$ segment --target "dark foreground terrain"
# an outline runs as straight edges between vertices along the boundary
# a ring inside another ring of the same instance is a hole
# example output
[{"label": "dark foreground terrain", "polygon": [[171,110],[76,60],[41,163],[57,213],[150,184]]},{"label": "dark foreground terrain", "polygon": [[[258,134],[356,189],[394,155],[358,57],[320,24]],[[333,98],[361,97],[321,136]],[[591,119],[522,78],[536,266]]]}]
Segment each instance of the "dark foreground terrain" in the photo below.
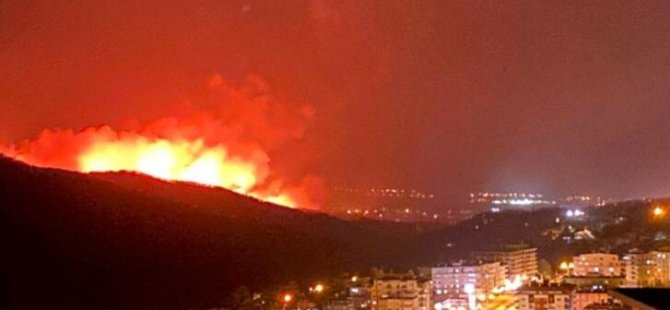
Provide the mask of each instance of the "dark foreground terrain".
[{"label": "dark foreground terrain", "polygon": [[[524,241],[537,247],[550,268],[566,255],[593,250],[623,252],[633,247],[655,247],[666,244],[670,229],[666,219],[649,219],[649,209],[657,205],[665,206],[664,201],[638,201],[588,209],[586,218],[566,219],[563,210],[557,209],[480,215],[458,225],[425,232],[410,224],[371,222],[348,222],[321,214],[297,211],[258,201],[226,190],[209,188],[183,183],[170,183],[131,173],[84,174],[29,166],[0,156],[0,308],[163,308],[171,309],[204,308],[224,305],[231,291],[242,285],[260,290],[293,280],[309,280],[357,270],[364,271],[373,266],[402,268],[431,265],[446,259],[467,258],[469,251],[506,243]],[[585,229],[592,233],[594,239],[565,241]]]},{"label": "dark foreground terrain", "polygon": [[[169,183],[131,173],[88,175],[52,169],[36,168],[5,158],[0,158],[0,239],[2,246],[0,257],[0,278],[7,289],[3,289],[2,303],[12,308],[36,308],[40,306],[54,306],[58,308],[170,308],[205,307],[221,304],[232,288],[242,285],[260,289],[287,280],[333,275],[342,271],[368,267],[374,263],[404,264],[408,256],[402,249],[411,235],[412,228],[404,225],[373,225],[343,221],[321,214],[301,212],[265,203],[221,189],[206,188],[188,184]],[[389,240],[393,240],[394,247],[381,252]]]}]

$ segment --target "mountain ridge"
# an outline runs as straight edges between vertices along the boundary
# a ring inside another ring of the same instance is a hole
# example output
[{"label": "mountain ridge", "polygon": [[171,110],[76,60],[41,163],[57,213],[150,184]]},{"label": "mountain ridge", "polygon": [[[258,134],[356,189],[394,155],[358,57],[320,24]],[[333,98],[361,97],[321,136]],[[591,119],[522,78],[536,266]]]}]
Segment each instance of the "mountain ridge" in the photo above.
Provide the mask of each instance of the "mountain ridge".
[{"label": "mountain ridge", "polygon": [[[10,285],[8,305],[22,308],[55,305],[77,308],[95,306],[110,307],[172,308],[205,307],[220,304],[228,291],[241,284],[256,288],[289,280],[331,275],[353,268],[366,268],[375,264],[402,264],[401,255],[386,254],[394,251],[382,251],[387,234],[360,223],[342,221],[323,214],[302,212],[266,203],[221,189],[206,188],[191,184],[168,182],[130,173],[106,174],[85,174],[55,169],[33,167],[8,158],[0,158],[0,182],[2,242],[10,255],[2,259],[3,273],[7,275]],[[409,240],[394,240],[395,244],[409,244]],[[396,237],[405,235],[401,233],[390,234]]]},{"label": "mountain ridge", "polygon": [[[35,167],[0,156],[0,247],[9,255],[0,255],[0,283],[9,289],[0,290],[0,304],[13,308],[159,308],[178,309],[222,306],[232,290],[244,285],[254,290],[273,288],[293,280],[307,282],[355,271],[364,272],[374,266],[400,269],[434,265],[448,260],[468,258],[471,251],[523,241],[537,247],[544,266],[549,268],[572,255],[592,251],[609,251],[622,254],[634,247],[649,249],[670,244],[670,218],[650,218],[650,211],[657,206],[670,210],[670,199],[630,201],[586,209],[584,218],[568,218],[560,208],[480,214],[457,225],[424,231],[414,224],[381,222],[347,221],[316,212],[304,212],[270,204],[223,189],[203,187],[195,184],[165,181],[130,172],[85,174],[57,169]],[[575,240],[576,233],[586,229],[592,232],[594,240]]]}]

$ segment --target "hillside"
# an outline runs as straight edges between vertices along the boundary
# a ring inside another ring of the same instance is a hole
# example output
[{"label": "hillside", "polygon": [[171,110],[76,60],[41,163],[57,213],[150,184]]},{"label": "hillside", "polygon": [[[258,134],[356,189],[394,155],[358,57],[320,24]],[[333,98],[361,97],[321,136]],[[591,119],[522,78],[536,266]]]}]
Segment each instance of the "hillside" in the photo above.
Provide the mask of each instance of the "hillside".
[{"label": "hillside", "polygon": [[[509,212],[481,214],[466,222],[436,230],[422,231],[418,225],[380,222],[348,222],[317,213],[293,210],[263,202],[222,189],[202,187],[192,184],[167,182],[132,173],[83,174],[53,169],[38,168],[0,157],[0,267],[0,296],[0,308],[167,308],[171,309],[204,308],[223,304],[230,291],[242,285],[255,289],[266,289],[293,280],[314,280],[347,271],[364,271],[372,266],[405,267],[427,266],[449,259],[467,258],[470,251],[523,241],[538,247],[541,257],[554,265],[568,255],[597,250],[622,253],[634,247],[651,248],[667,245],[670,234],[669,217],[649,218],[651,208],[660,206],[670,213],[670,205],[665,200],[625,202],[587,210],[584,217],[568,219],[562,209],[546,209],[529,212]],[[579,241],[575,236],[586,229],[594,238]]]},{"label": "hillside", "polygon": [[[411,225],[384,225],[347,222],[324,215],[293,210],[262,202],[221,189],[206,188],[190,184],[170,183],[131,173],[87,175],[59,170],[32,167],[6,158],[0,158],[0,234],[4,253],[0,259],[2,281],[9,286],[3,299],[10,307],[29,308],[52,306],[59,308],[161,308],[205,307],[220,304],[230,290],[240,285],[261,288],[293,279],[309,279],[378,264],[405,264],[409,251],[402,251],[413,235]],[[395,246],[381,251],[391,241]]]},{"label": "hillside", "polygon": [[[443,260],[467,258],[470,251],[495,248],[503,244],[522,242],[537,247],[540,258],[555,267],[570,256],[593,251],[602,251],[620,254],[624,254],[633,249],[648,250],[661,248],[670,245],[670,201],[666,199],[621,201],[601,207],[582,208],[585,214],[579,217],[570,217],[566,215],[567,209],[551,208],[529,211],[512,211],[497,213],[483,213],[457,225],[446,227],[436,232],[427,233],[420,238],[416,259],[435,263]],[[660,217],[652,217],[652,210],[658,206],[664,210],[664,215]]]}]

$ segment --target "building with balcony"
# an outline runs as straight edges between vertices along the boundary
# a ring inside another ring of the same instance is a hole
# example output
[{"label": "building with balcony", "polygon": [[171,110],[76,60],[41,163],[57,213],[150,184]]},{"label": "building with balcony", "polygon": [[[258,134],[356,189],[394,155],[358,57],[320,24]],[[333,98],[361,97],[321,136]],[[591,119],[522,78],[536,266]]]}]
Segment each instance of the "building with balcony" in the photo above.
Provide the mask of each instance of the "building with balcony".
[{"label": "building with balcony", "polygon": [[590,288],[594,287],[613,288],[624,286],[626,285],[626,281],[624,276],[613,277],[596,275],[590,275],[588,276],[567,276],[563,277],[563,282],[577,286],[579,288]]},{"label": "building with balcony", "polygon": [[517,290],[517,310],[572,310],[573,308],[575,288],[573,285],[565,284],[556,284],[546,283],[540,284],[535,283],[523,286]]},{"label": "building with balcony", "polygon": [[418,277],[412,274],[386,274],[372,280],[370,289],[371,305],[371,310],[432,310],[432,282],[428,279]]},{"label": "building with balcony", "polygon": [[583,254],[573,257],[574,268],[572,271],[573,276],[582,277],[592,275],[608,277],[618,277],[622,275],[622,264],[617,255],[606,253],[590,253],[586,254]]},{"label": "building with balcony", "polygon": [[574,293],[573,304],[573,310],[586,310],[588,306],[592,305],[605,304],[611,299],[606,290],[599,288],[593,288],[591,289],[582,290],[578,290]]},{"label": "building with balcony", "polygon": [[510,244],[502,247],[502,248],[490,251],[477,251],[472,253],[472,257],[474,260],[485,261],[496,261],[501,263],[506,269],[506,275],[508,279],[512,279],[517,276],[530,277],[538,274],[537,248],[531,247],[525,244]]},{"label": "building with balcony", "polygon": [[656,251],[646,252],[633,251],[623,256],[626,283],[628,286],[637,287],[670,286],[670,249],[665,248]]},{"label": "building with balcony", "polygon": [[459,261],[441,265],[432,269],[432,274],[434,298],[434,303],[442,303],[454,299],[468,299],[468,294],[466,286],[473,290],[469,293],[477,296],[483,294],[487,295],[495,288],[503,287],[506,276],[505,267],[499,262],[467,261]]}]

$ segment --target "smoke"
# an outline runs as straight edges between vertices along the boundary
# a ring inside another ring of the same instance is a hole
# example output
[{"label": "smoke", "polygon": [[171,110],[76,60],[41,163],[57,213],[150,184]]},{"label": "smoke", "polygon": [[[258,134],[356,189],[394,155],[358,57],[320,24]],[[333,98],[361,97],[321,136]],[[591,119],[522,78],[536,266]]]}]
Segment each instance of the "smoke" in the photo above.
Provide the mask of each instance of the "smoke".
[{"label": "smoke", "polygon": [[0,152],[34,165],[59,168],[84,172],[132,170],[148,174],[163,179],[189,181],[206,185],[223,187],[264,200],[287,206],[313,209],[318,208],[323,192],[323,185],[319,178],[308,173],[311,164],[309,156],[294,156],[294,161],[284,168],[272,161],[274,155],[289,153],[295,144],[304,145],[304,135],[315,114],[315,110],[311,105],[281,100],[273,97],[267,83],[259,76],[250,76],[238,83],[224,79],[219,75],[214,75],[207,81],[205,94],[183,102],[174,108],[164,117],[150,121],[131,120],[121,127],[113,127],[108,124],[84,128],[76,131],[71,129],[45,129],[36,138],[11,145],[0,145]]}]

